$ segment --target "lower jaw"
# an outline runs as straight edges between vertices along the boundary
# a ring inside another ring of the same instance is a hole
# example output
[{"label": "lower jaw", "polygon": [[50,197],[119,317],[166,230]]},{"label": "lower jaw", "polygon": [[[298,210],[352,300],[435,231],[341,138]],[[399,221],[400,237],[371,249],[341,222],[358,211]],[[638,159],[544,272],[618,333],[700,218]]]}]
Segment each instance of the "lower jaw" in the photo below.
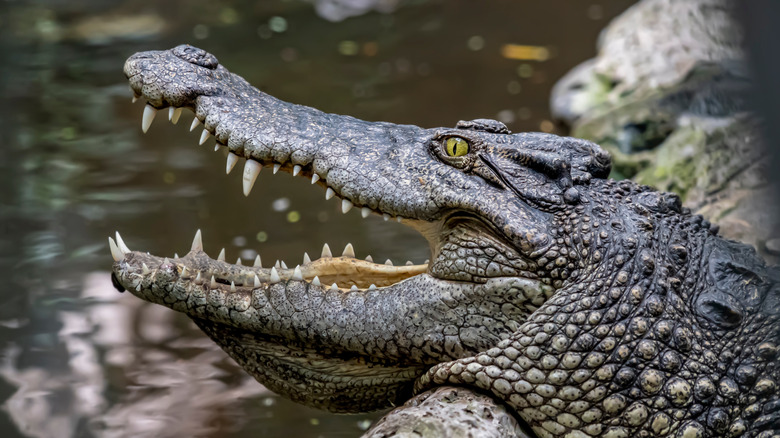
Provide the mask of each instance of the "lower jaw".
[{"label": "lower jaw", "polygon": [[392,407],[410,397],[414,380],[429,368],[423,364],[407,366],[375,363],[362,356],[344,354],[315,346],[301,347],[289,342],[270,340],[236,328],[206,320],[194,318],[196,324],[246,371],[262,384],[275,393],[286,396],[296,402],[337,413],[355,413],[373,411]]}]

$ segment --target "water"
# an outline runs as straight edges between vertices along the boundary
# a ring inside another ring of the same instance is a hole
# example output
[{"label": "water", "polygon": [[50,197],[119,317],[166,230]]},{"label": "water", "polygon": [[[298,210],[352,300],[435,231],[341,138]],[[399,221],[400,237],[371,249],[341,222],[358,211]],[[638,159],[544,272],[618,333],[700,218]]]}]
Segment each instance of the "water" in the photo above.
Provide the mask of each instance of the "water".
[{"label": "water", "polygon": [[[304,250],[315,256],[326,241],[335,251],[352,241],[359,257],[419,263],[428,258],[426,243],[414,232],[374,217],[364,220],[354,211],[342,216],[336,201],[325,202],[323,191],[300,178],[263,172],[248,200],[241,193],[240,172],[224,175],[224,157],[211,152],[213,140],[198,148],[196,134],[186,131],[192,116],[186,113],[175,127],[161,113],[146,136],[140,130],[142,103],[133,104],[121,70],[125,58],[137,51],[170,48],[185,41],[213,52],[225,66],[278,98],[366,119],[451,127],[459,120],[483,117],[500,118],[514,131],[552,130],[546,103],[551,85],[569,68],[594,54],[595,38],[607,21],[630,4],[629,0],[481,1],[377,1],[380,12],[364,11],[357,0],[353,11],[336,8],[337,3],[292,1],[160,2],[89,0],[65,2],[52,1],[2,3],[0,43],[4,61],[0,67],[2,145],[0,149],[0,270],[2,301],[0,308],[0,433],[3,437],[128,436],[285,436],[318,437],[357,436],[378,414],[341,416],[303,407],[273,395],[244,373],[182,315],[114,291],[108,275],[111,263],[105,238],[118,229],[130,247],[168,255],[186,252],[195,229],[203,229],[205,249],[214,256],[225,245],[229,259],[252,258],[258,250],[267,263],[277,259],[299,264]],[[325,20],[350,13],[359,15],[339,22]],[[543,60],[510,59],[529,55]]]}]

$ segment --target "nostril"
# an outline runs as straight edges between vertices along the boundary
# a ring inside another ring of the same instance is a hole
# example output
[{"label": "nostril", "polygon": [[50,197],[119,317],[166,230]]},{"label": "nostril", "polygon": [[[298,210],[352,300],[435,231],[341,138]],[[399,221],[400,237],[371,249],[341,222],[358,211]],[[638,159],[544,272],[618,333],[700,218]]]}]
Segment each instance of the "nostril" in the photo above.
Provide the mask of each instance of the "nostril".
[{"label": "nostril", "polygon": [[202,49],[187,45],[179,45],[173,49],[173,54],[182,59],[193,64],[210,69],[215,69],[219,64],[215,56]]}]

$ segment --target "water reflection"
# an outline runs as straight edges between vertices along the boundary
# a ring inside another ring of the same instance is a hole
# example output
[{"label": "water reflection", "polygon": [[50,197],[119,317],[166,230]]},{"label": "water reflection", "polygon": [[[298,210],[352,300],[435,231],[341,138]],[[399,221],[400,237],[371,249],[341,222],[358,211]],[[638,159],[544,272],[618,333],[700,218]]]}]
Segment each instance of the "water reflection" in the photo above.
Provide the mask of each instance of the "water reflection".
[{"label": "water reflection", "polygon": [[[223,157],[210,152],[213,142],[197,148],[197,135],[186,131],[192,116],[186,113],[175,127],[159,117],[145,136],[140,133],[141,103],[133,105],[120,69],[126,57],[135,52],[190,42],[215,53],[223,64],[279,98],[361,118],[434,126],[452,126],[460,119],[496,116],[515,130],[552,130],[546,104],[551,83],[573,65],[593,55],[594,39],[605,21],[632,2],[628,0],[600,1],[597,20],[591,18],[593,5],[579,0],[498,2],[440,1],[316,1],[314,6],[302,1],[166,2],[87,0],[78,2],[4,2],[0,16],[0,48],[6,56],[0,68],[2,146],[0,150],[0,273],[3,304],[0,308],[0,400],[4,400],[0,420],[1,436],[357,436],[376,415],[337,416],[282,401],[249,378],[183,316],[113,291],[107,274],[110,264],[105,238],[117,228],[131,247],[169,255],[185,252],[196,228],[203,229],[206,250],[214,255],[224,245],[229,258],[251,259],[259,249],[264,260],[298,263],[305,251],[315,256],[326,241],[337,251],[352,241],[359,257],[418,263],[429,257],[423,239],[398,224],[346,214],[303,179],[263,171],[249,200],[242,197],[239,171],[225,177]],[[546,59],[518,59],[516,46],[546,48]]]}]

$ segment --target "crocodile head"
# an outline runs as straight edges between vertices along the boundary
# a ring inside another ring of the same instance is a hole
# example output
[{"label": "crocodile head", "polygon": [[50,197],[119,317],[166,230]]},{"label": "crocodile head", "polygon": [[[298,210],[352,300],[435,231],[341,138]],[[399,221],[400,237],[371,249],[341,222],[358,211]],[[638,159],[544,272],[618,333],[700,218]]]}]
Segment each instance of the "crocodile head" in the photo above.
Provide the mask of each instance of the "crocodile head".
[{"label": "crocodile head", "polygon": [[503,124],[490,120],[459,122],[455,128],[422,129],[416,126],[368,122],[283,102],[259,91],[220,65],[212,54],[190,46],[180,46],[171,50],[139,53],[128,59],[124,69],[135,95],[147,101],[142,125],[145,131],[158,109],[169,108],[170,118],[177,118],[181,108],[189,108],[205,127],[202,139],[214,135],[218,146],[228,150],[228,169],[244,158],[244,193],[248,195],[261,168],[268,167],[304,176],[341,201],[342,210],[359,209],[364,216],[375,214],[418,229],[430,242],[431,260],[427,265],[395,267],[356,259],[349,246],[342,257],[332,257],[327,247],[322,258],[291,268],[234,265],[207,257],[197,236],[186,257],[166,259],[128,250],[122,242],[115,248],[114,283],[142,298],[186,313],[242,366],[269,387],[298,401],[336,411],[368,410],[389,406],[431,365],[477,353],[507,337],[556,290],[591,266],[573,248],[571,238],[564,235],[563,220],[585,211],[579,187],[608,174],[610,159],[597,145],[585,141],[544,134],[511,134]]}]

